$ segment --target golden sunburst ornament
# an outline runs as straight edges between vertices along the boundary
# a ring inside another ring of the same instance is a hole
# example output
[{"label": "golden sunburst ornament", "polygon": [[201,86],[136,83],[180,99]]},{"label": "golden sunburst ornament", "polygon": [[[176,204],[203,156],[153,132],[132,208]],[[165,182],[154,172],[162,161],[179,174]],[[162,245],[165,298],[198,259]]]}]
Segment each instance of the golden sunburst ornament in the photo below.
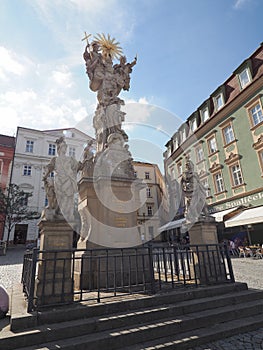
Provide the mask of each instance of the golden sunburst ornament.
[{"label": "golden sunburst ornament", "polygon": [[106,58],[110,57],[112,59],[116,58],[117,60],[122,54],[122,50],[120,46],[118,45],[121,44],[114,39],[116,38],[111,38],[109,34],[108,33],[107,38],[104,33],[100,34],[97,34],[94,38],[99,44],[101,48],[103,57]]}]

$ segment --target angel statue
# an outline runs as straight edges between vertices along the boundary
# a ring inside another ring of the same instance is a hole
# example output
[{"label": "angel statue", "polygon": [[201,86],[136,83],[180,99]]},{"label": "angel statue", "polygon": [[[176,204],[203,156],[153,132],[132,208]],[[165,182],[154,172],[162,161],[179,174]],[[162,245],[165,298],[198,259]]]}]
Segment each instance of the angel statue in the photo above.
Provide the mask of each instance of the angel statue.
[{"label": "angel statue", "polygon": [[184,215],[187,223],[194,223],[198,221],[199,217],[203,215],[206,216],[208,215],[206,200],[206,193],[205,189],[203,185],[200,181],[198,174],[194,170],[194,165],[192,161],[188,157],[186,160],[185,170],[182,175],[181,184],[182,195],[184,211]]}]

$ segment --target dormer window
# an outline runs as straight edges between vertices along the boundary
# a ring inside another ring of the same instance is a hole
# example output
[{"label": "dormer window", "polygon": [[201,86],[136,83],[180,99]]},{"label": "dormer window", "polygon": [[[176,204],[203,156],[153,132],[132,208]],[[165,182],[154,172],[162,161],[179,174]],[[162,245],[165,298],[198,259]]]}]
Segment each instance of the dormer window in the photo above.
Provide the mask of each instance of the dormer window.
[{"label": "dormer window", "polygon": [[208,108],[206,108],[201,111],[202,119],[203,122],[207,121],[209,118],[209,113]]},{"label": "dormer window", "polygon": [[181,132],[181,139],[183,143],[186,139],[186,131],[184,127]]},{"label": "dormer window", "polygon": [[215,104],[216,110],[218,110],[224,105],[224,101],[223,94],[221,93],[215,97]]},{"label": "dormer window", "polygon": [[250,76],[248,68],[245,68],[239,75],[239,79],[242,90],[247,84],[249,84],[251,80],[250,77]]},{"label": "dormer window", "polygon": [[190,124],[191,133],[192,132],[194,132],[197,128],[197,122],[196,118],[192,120]]}]

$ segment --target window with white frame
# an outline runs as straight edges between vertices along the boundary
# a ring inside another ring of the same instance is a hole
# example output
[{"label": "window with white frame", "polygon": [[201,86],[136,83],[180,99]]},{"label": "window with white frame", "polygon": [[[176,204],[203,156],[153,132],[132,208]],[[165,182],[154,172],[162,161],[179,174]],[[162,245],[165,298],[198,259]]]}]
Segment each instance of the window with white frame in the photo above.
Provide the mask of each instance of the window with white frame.
[{"label": "window with white frame", "polygon": [[54,156],[56,153],[56,145],[54,144],[49,144],[48,151],[48,155]]},{"label": "window with white frame", "polygon": [[35,142],[31,140],[27,140],[26,143],[26,149],[25,151],[29,153],[33,153],[34,143]]},{"label": "window with white frame", "polygon": [[145,179],[150,179],[150,173],[149,172],[145,172]]},{"label": "window with white frame", "polygon": [[216,109],[219,110],[224,104],[223,94],[221,93],[215,97]]},{"label": "window with white frame", "polygon": [[203,109],[201,113],[202,115],[202,121],[204,122],[209,119],[209,113],[208,108],[204,108],[206,109]]},{"label": "window with white frame", "polygon": [[196,118],[192,120],[190,124],[190,128],[193,133],[197,128],[197,122]]},{"label": "window with white frame", "polygon": [[262,122],[263,122],[263,115],[261,105],[258,103],[249,110],[249,112],[250,112],[253,124],[254,127]]},{"label": "window with white frame", "polygon": [[211,154],[217,151],[217,146],[216,137],[214,136],[212,137],[209,139],[208,139],[207,143],[208,141],[208,146],[209,154]]},{"label": "window with white frame", "polygon": [[184,127],[181,132],[181,140],[183,143],[186,139],[186,130]]},{"label": "window with white frame", "polygon": [[146,194],[148,198],[152,197],[151,192],[151,188],[147,187],[146,190]]},{"label": "window with white frame", "polygon": [[201,182],[201,183],[205,189],[206,195],[207,198],[211,196],[211,191],[209,185],[207,177],[205,180],[204,178]]},{"label": "window with white frame", "polygon": [[250,77],[249,73],[248,68],[246,68],[239,74],[239,79],[242,90],[249,82],[250,84]]},{"label": "window with white frame", "polygon": [[218,173],[213,176],[214,178],[215,187],[216,193],[219,193],[224,191],[224,185],[223,178],[221,172]]},{"label": "window with white frame", "polygon": [[196,161],[197,163],[203,160],[204,158],[204,154],[202,145],[198,145],[195,149],[196,155]]},{"label": "window with white frame", "polygon": [[147,212],[148,216],[153,216],[153,210],[152,206],[148,205],[147,208]]},{"label": "window with white frame", "polygon": [[178,147],[179,143],[178,144],[178,140],[177,136],[174,140],[173,138],[173,143],[174,149],[175,151]]},{"label": "window with white frame", "polygon": [[174,167],[172,167],[170,171],[170,175],[172,180],[176,179],[175,178],[175,174]]},{"label": "window with white frame", "polygon": [[177,165],[178,176],[182,175],[183,171],[182,162],[178,162]]},{"label": "window with white frame", "polygon": [[75,157],[76,153],[76,149],[73,147],[69,147],[69,156],[76,158]]},{"label": "window with white frame", "polygon": [[238,186],[242,184],[243,184],[242,172],[241,171],[239,164],[236,164],[230,167],[231,174],[233,187],[234,186]]},{"label": "window with white frame", "polygon": [[230,143],[235,140],[233,129],[231,124],[228,125],[224,128],[223,129],[224,141],[226,145]]},{"label": "window with white frame", "polygon": [[32,172],[32,167],[29,165],[24,165],[23,168],[23,175],[26,176],[31,176]]}]

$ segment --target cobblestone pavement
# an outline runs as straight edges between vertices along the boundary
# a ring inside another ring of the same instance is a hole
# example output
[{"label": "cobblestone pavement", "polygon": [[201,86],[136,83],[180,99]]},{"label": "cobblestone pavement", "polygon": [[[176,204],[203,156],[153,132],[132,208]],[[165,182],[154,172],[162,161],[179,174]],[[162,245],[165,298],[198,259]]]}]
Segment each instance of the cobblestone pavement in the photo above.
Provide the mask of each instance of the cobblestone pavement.
[{"label": "cobblestone pavement", "polygon": [[[193,350],[263,350],[263,328],[253,331],[241,334],[228,338],[190,349]],[[12,288],[17,284],[20,283],[22,271],[23,256],[26,249],[19,247],[9,248],[5,256],[0,256],[0,283],[11,292]],[[243,258],[233,258],[232,262],[235,278],[237,282],[246,282],[249,288],[263,289],[263,278],[262,274],[263,268],[263,259]]]}]

